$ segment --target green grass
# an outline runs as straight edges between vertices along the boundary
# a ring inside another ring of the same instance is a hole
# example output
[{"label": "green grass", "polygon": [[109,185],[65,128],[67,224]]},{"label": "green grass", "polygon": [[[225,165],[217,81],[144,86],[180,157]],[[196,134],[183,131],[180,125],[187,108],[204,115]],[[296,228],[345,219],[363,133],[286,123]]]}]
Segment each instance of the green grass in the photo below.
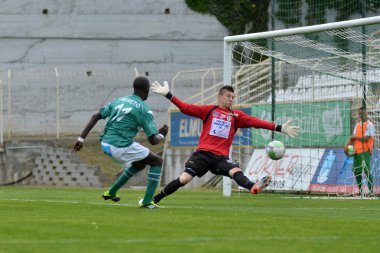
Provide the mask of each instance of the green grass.
[{"label": "green grass", "polygon": [[164,208],[153,210],[137,209],[137,202],[143,191],[123,189],[119,192],[123,200],[117,204],[100,199],[104,189],[43,188],[39,187],[0,187],[0,252],[55,252],[92,252],[181,252],[216,252],[266,252],[378,252],[380,247],[380,200],[335,199],[288,198],[290,195],[262,194],[255,196],[244,193],[240,194],[235,193],[232,198],[223,198],[220,191],[197,191],[181,190],[161,202]]}]

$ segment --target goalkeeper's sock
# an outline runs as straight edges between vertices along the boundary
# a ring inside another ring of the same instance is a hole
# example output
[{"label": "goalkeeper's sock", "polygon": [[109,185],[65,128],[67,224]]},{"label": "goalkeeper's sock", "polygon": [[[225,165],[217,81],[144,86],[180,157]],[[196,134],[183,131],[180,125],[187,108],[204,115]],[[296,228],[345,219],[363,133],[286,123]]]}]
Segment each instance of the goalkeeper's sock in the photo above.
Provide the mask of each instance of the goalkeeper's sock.
[{"label": "goalkeeper's sock", "polygon": [[161,167],[159,166],[151,166],[149,171],[148,174],[148,181],[146,190],[144,198],[142,203],[143,205],[147,205],[151,203],[153,195],[156,189],[160,179],[161,173]]},{"label": "goalkeeper's sock", "polygon": [[359,193],[361,196],[362,192],[362,175],[360,174],[355,174],[355,178],[359,189]]},{"label": "goalkeeper's sock", "polygon": [[111,196],[115,196],[118,190],[133,176],[139,171],[138,169],[133,167],[134,166],[127,167],[124,171],[111,187],[108,190]]},{"label": "goalkeeper's sock", "polygon": [[243,173],[242,171],[238,171],[233,174],[233,178],[238,185],[249,190],[251,190],[254,185],[254,183],[247,178]]},{"label": "goalkeeper's sock", "polygon": [[180,182],[179,178],[177,178],[169,183],[161,192],[153,197],[153,202],[157,204],[161,199],[167,196],[168,196],[178,190],[179,188],[185,186]]}]

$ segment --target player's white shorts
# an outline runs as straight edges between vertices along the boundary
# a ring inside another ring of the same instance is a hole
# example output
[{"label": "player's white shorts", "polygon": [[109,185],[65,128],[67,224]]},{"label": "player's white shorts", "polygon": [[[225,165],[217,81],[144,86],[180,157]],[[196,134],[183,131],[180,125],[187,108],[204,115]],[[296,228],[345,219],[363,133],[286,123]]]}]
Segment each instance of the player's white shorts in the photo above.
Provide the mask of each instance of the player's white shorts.
[{"label": "player's white shorts", "polygon": [[133,162],[142,160],[142,159],[146,158],[149,154],[149,149],[136,142],[133,142],[130,146],[126,147],[119,148],[104,142],[101,142],[101,147],[104,153],[107,154],[122,164],[126,168],[130,166]]}]

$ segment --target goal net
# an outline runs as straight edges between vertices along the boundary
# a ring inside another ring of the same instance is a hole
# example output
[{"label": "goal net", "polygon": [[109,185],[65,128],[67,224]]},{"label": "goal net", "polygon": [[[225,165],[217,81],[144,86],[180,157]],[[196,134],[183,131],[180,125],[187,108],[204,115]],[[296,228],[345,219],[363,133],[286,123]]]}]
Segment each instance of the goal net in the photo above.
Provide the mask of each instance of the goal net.
[{"label": "goal net", "polygon": [[[224,83],[232,85],[237,95],[235,104],[247,108],[253,116],[280,124],[291,118],[294,125],[300,126],[301,132],[297,138],[290,138],[282,134],[260,129],[254,129],[245,134],[241,132],[237,134],[241,144],[233,147],[232,154],[233,159],[239,162],[241,167],[249,178],[255,181],[267,175],[272,175],[273,181],[266,190],[284,192],[305,192],[357,196],[369,196],[371,187],[376,195],[380,193],[379,157],[380,117],[380,17],[373,17],[348,21],[252,34],[225,37]],[[353,133],[355,125],[358,121],[358,109],[363,106],[367,109],[369,118],[375,126],[374,145],[369,169],[362,163],[363,172],[360,177],[358,172],[355,178],[353,171],[353,158],[345,156],[343,147]],[[264,147],[273,139],[281,141],[286,145],[286,154],[282,159],[275,161],[267,158]],[[358,185],[359,180],[363,191],[360,195]],[[367,169],[373,178],[367,177]]]}]

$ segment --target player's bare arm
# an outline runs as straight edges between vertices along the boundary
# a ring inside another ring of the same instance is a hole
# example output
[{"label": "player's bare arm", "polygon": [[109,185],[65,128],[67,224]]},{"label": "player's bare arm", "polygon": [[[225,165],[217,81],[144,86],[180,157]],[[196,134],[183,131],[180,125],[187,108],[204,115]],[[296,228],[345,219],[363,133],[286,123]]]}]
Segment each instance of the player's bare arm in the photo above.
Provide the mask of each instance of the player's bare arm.
[{"label": "player's bare arm", "polygon": [[169,127],[165,124],[159,129],[158,134],[150,136],[148,139],[151,145],[155,145],[160,143],[166,136],[168,132]]},{"label": "player's bare arm", "polygon": [[90,120],[87,124],[80,136],[75,143],[73,148],[72,153],[75,153],[81,150],[83,146],[85,138],[86,138],[88,134],[96,124],[101,118],[101,116],[99,112],[92,116]]}]

